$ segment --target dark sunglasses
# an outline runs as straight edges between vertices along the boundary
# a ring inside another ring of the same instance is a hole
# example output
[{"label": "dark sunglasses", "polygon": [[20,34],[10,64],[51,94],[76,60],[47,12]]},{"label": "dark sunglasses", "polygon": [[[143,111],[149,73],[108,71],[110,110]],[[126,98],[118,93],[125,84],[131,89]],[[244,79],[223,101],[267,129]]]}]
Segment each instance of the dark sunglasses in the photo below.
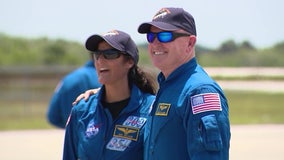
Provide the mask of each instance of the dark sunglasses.
[{"label": "dark sunglasses", "polygon": [[157,36],[157,38],[160,42],[165,43],[173,41],[177,38],[180,37],[186,36],[190,36],[190,34],[186,33],[181,33],[166,31],[164,31],[162,32],[155,33],[151,32],[147,33],[147,40],[149,43],[153,43],[154,40]]},{"label": "dark sunglasses", "polygon": [[94,57],[97,61],[99,58],[101,54],[105,59],[115,59],[119,58],[122,53],[121,51],[114,49],[109,49],[105,50],[99,50],[92,52],[93,56],[93,59]]}]

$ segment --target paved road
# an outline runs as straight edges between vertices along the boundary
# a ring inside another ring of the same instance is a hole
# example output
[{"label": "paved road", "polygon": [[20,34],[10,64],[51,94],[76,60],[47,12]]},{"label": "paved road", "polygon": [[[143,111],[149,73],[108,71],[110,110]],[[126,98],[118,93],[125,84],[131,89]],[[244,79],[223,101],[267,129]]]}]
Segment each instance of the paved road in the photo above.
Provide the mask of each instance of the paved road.
[{"label": "paved road", "polygon": [[236,80],[232,81],[217,81],[220,86],[225,90],[229,90],[248,91],[255,91],[269,93],[284,93],[284,81],[271,81],[267,80],[263,81],[245,81]]},{"label": "paved road", "polygon": [[[225,67],[219,68],[213,67],[209,67],[204,69],[212,76],[229,77],[227,78],[234,77],[246,77],[253,76],[270,77],[279,78],[284,77],[284,68],[260,67],[239,67],[235,68]],[[275,93],[284,93],[284,81],[262,80],[247,81],[243,80],[235,80],[225,81],[219,80],[221,81],[217,81],[223,89],[228,90],[232,90],[253,91],[270,92]]]},{"label": "paved road", "polygon": [[232,77],[242,77],[253,76],[272,77],[283,77],[284,75],[284,67],[243,67],[205,67],[205,69],[208,73],[209,75],[213,76]]},{"label": "paved road", "polygon": [[[284,158],[283,147],[284,149],[284,125],[234,125],[231,130],[232,134],[230,154],[230,160],[265,160],[269,159],[274,160],[283,160]],[[60,160],[62,153],[62,147],[64,134],[64,130],[57,130],[39,130],[17,131],[6,131],[0,132],[0,159],[15,160]]]}]

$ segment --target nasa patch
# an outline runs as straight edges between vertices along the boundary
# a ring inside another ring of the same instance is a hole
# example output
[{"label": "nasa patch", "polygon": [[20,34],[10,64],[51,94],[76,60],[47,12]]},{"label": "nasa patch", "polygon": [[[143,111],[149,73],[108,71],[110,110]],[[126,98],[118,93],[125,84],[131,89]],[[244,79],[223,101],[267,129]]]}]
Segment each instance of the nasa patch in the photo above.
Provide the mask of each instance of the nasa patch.
[{"label": "nasa patch", "polygon": [[88,139],[89,138],[93,137],[97,135],[100,129],[100,124],[98,124],[93,120],[92,119],[89,123],[85,132],[85,135]]}]

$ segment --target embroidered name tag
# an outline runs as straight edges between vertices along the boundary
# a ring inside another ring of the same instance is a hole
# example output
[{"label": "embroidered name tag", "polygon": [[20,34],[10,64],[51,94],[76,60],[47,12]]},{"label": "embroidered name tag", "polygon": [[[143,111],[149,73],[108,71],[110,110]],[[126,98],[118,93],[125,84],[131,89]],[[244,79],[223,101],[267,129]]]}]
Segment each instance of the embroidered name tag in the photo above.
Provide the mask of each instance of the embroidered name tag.
[{"label": "embroidered name tag", "polygon": [[116,137],[123,138],[135,141],[137,141],[139,134],[139,128],[132,127],[120,125],[117,125],[115,126],[114,135],[112,136]]},{"label": "embroidered name tag", "polygon": [[143,117],[131,116],[129,116],[124,122],[123,124],[124,126],[128,126],[137,128],[141,128],[145,123],[147,119]]},{"label": "embroidered name tag", "polygon": [[112,138],[107,145],[106,148],[112,150],[119,151],[123,151],[128,147],[131,142],[131,140],[121,138],[113,137]]},{"label": "embroidered name tag", "polygon": [[159,104],[156,110],[155,115],[160,116],[167,116],[170,108],[171,106],[171,104],[165,103],[159,103]]}]

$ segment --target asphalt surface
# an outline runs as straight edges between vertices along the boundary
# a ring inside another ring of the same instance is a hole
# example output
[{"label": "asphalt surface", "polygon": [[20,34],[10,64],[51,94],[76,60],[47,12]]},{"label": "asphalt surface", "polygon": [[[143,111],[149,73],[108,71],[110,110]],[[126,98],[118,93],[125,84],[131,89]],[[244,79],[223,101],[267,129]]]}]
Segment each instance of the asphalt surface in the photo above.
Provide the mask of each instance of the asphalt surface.
[{"label": "asphalt surface", "polygon": [[[272,77],[281,79],[280,78],[284,77],[284,68],[266,67],[239,67],[235,68],[225,67],[218,68],[214,67],[207,67],[209,68],[205,68],[206,72],[211,76],[224,77],[230,78],[235,77],[248,77],[252,76],[267,77],[267,79],[271,78]],[[221,80],[217,80],[217,81],[222,88],[222,89],[227,90],[253,91],[267,92],[274,93],[284,93],[284,81],[276,80],[226,80],[228,81]]]},{"label": "asphalt surface", "polygon": [[269,93],[279,93],[283,94],[284,92],[284,81],[270,81],[266,80],[260,81],[241,81],[235,80],[233,81],[217,81],[220,86],[221,86],[223,90],[228,90],[249,91],[253,91]]},{"label": "asphalt surface", "polygon": [[[50,130],[38,130],[16,131],[4,131],[0,132],[0,159],[11,160],[58,160],[62,159],[62,154],[64,134],[64,130],[54,129]],[[283,152],[284,148],[284,125],[232,125],[231,130],[232,136],[231,141],[230,156],[230,160],[265,160],[269,159],[274,160],[284,160],[284,154]]]}]

